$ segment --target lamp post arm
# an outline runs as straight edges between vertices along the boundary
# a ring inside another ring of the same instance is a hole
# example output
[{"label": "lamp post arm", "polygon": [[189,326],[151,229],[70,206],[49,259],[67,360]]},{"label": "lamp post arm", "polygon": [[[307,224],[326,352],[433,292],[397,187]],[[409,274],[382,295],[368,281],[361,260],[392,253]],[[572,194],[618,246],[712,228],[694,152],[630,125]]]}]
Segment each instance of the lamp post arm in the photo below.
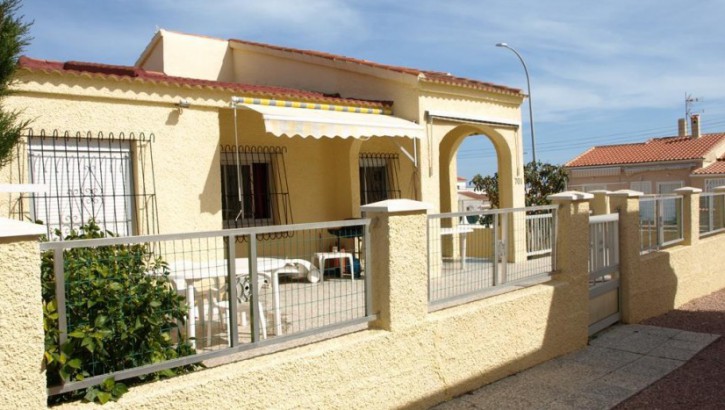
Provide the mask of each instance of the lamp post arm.
[{"label": "lamp post arm", "polygon": [[524,69],[526,77],[527,85],[527,90],[529,102],[529,109],[530,125],[532,145],[532,155],[534,167],[536,167],[537,160],[536,159],[535,136],[533,116],[532,102],[532,98],[530,82],[530,78],[527,66],[524,60],[520,54],[513,48],[504,43],[498,43],[497,46],[506,48],[512,51],[517,57],[521,63]]}]

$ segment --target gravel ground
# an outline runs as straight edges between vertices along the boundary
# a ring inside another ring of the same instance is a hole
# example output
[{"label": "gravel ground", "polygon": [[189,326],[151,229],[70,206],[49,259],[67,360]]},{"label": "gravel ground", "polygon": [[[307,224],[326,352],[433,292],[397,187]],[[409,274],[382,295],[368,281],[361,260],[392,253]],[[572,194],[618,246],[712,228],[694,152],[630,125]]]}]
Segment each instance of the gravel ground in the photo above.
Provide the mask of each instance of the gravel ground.
[{"label": "gravel ground", "polygon": [[643,321],[642,324],[679,329],[696,332],[718,334],[722,336],[678,369],[659,381],[619,405],[615,409],[725,409],[725,288],[709,295],[692,301],[677,309],[660,316]]}]

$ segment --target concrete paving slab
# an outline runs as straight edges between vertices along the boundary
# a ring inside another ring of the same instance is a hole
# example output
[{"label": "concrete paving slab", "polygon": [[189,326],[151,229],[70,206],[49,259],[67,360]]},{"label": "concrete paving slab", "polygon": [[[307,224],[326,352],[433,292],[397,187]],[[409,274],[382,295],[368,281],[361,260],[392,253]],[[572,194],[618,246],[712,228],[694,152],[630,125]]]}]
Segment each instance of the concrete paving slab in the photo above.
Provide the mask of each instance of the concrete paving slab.
[{"label": "concrete paving slab", "polygon": [[651,356],[687,361],[700,351],[702,348],[693,348],[693,342],[687,342],[670,339],[668,342],[652,350],[649,354]]},{"label": "concrete paving slab", "polygon": [[617,325],[591,338],[589,346],[571,354],[552,360],[486,386],[439,405],[435,409],[453,410],[460,409],[610,409],[673,371],[720,336],[640,325]]}]

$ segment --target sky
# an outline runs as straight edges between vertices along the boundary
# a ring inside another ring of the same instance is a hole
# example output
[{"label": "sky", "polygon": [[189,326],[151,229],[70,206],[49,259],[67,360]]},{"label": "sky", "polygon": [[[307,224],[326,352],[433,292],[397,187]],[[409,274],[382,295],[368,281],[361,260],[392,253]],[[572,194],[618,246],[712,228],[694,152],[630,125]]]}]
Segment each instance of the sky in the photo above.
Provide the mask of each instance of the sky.
[{"label": "sky", "polygon": [[[725,1],[625,0],[592,1],[566,0],[415,0],[219,0],[212,2],[197,0],[23,0],[20,12],[26,21],[34,21],[31,31],[33,41],[23,54],[36,58],[64,61],[72,60],[132,66],[158,28],[229,39],[233,38],[327,52],[389,64],[436,71],[527,90],[524,68],[514,53],[494,45],[504,41],[520,53],[529,69],[537,160],[561,165],[593,146],[633,142],[677,134],[677,119],[685,116],[685,99],[692,98],[691,112],[701,115],[702,133],[725,131]],[[460,176],[470,179],[476,174],[491,175],[497,168],[494,148],[486,136],[470,136],[460,147],[457,156]],[[522,108],[524,160],[532,159],[532,142],[527,99]]]}]

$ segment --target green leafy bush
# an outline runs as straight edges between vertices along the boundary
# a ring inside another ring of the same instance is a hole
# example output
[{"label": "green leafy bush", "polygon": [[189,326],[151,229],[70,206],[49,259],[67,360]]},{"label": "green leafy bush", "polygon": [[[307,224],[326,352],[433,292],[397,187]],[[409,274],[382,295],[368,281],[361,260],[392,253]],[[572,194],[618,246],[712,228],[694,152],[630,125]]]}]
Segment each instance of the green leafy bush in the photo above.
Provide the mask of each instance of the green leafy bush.
[{"label": "green leafy bush", "polygon": [[[195,353],[178,328],[178,323],[185,322],[188,309],[183,296],[178,295],[168,278],[169,272],[166,262],[151,251],[147,245],[117,245],[92,248],[83,247],[64,250],[64,268],[66,288],[66,306],[68,330],[67,341],[59,346],[58,314],[55,293],[54,257],[52,250],[42,254],[42,289],[46,349],[44,358],[49,386],[55,386],[65,382],[82,380],[87,377],[159,362]],[[126,391],[126,386],[111,379],[86,391],[85,400],[103,402],[116,399]],[[93,220],[66,236],[65,240],[92,239],[115,235],[109,232],[103,232]],[[167,376],[190,370],[186,367],[156,374],[152,377]],[[78,398],[84,392],[77,392],[69,398]]]}]

